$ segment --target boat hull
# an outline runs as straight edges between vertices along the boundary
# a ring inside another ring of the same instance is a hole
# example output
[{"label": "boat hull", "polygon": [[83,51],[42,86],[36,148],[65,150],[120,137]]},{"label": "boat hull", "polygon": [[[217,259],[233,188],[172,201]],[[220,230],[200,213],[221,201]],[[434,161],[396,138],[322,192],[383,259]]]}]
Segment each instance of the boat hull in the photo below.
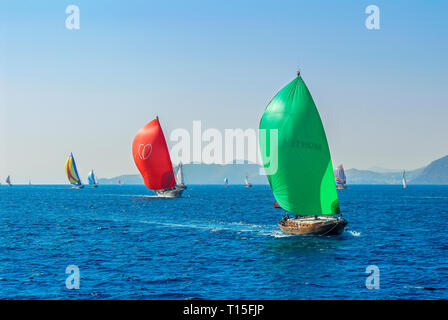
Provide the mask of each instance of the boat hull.
[{"label": "boat hull", "polygon": [[182,194],[185,189],[186,188],[184,188],[177,186],[171,189],[157,190],[156,193],[158,197],[165,198],[177,198],[181,197]]},{"label": "boat hull", "polygon": [[348,223],[345,219],[341,218],[316,216],[318,217],[310,216],[312,217],[300,218],[290,218],[286,220],[281,220],[278,225],[283,232],[295,235],[304,235],[325,236],[338,235],[342,233]]},{"label": "boat hull", "polygon": [[72,188],[75,189],[80,189],[84,188],[84,185],[80,185],[78,186],[72,185]]},{"label": "boat hull", "polygon": [[336,189],[343,190],[341,189],[346,189],[347,187],[347,185],[345,184],[341,185],[336,185]]}]

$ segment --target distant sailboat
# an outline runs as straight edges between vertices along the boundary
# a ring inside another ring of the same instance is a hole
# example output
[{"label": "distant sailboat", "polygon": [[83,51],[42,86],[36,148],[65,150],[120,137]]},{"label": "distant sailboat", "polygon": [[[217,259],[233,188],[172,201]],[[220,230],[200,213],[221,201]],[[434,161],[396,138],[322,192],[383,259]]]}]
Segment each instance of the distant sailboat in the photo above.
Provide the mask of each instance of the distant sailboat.
[{"label": "distant sailboat", "polygon": [[9,175],[8,175],[5,181],[8,186],[12,186],[11,180]]},{"label": "distant sailboat", "polygon": [[93,169],[89,172],[88,176],[88,180],[89,184],[90,185],[94,188],[96,188],[98,186],[95,175]]},{"label": "distant sailboat", "polygon": [[226,176],[224,179],[225,188],[226,187],[230,186],[229,185],[229,180]]},{"label": "distant sailboat", "polygon": [[177,168],[176,177],[176,183],[179,188],[187,189],[187,187],[184,182],[182,166],[182,163],[180,162]]},{"label": "distant sailboat", "polygon": [[119,178],[117,181],[118,184],[121,184],[121,180]]},{"label": "distant sailboat", "polygon": [[134,161],[143,178],[146,187],[156,192],[159,197],[174,198],[180,197],[184,189],[176,184],[173,168],[167,145],[158,117],[145,125],[136,135],[132,144],[132,150]]},{"label": "distant sailboat", "polygon": [[344,170],[342,165],[343,164],[339,165],[335,168],[334,172],[336,187],[338,189],[344,189],[347,187],[346,182],[346,178]]},{"label": "distant sailboat", "polygon": [[283,232],[298,235],[335,235],[343,232],[347,222],[340,214],[340,210],[333,172],[331,157],[324,129],[317,109],[309,91],[299,73],[297,77],[278,92],[266,108],[260,123],[260,128],[269,132],[276,129],[278,133],[277,158],[277,163],[272,163],[274,158],[266,156],[273,153],[270,139],[260,139],[260,151],[267,176],[277,204],[286,211],[294,214],[295,218],[290,218],[287,213],[278,224]]},{"label": "distant sailboat", "polygon": [[403,188],[407,188],[407,184],[405,176],[405,171],[403,171],[402,178],[402,184]]},{"label": "distant sailboat", "polygon": [[29,181],[29,185],[31,185],[32,184],[30,179]]},{"label": "distant sailboat", "polygon": [[249,182],[247,173],[246,172],[245,181],[245,187],[252,187],[252,184]]},{"label": "distant sailboat", "polygon": [[65,165],[65,171],[68,179],[73,188],[82,188],[84,187],[78,174],[74,158],[72,153],[71,153],[68,158]]}]

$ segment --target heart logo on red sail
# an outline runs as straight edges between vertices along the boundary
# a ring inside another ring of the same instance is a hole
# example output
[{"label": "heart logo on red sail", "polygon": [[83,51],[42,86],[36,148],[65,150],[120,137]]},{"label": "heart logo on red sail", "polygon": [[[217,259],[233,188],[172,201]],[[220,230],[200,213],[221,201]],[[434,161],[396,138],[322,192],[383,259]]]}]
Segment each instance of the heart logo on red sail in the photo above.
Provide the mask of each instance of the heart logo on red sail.
[{"label": "heart logo on red sail", "polygon": [[152,145],[150,144],[145,144],[147,145],[141,144],[140,144],[138,148],[138,153],[139,157],[143,160],[147,160],[151,154],[152,152]]}]

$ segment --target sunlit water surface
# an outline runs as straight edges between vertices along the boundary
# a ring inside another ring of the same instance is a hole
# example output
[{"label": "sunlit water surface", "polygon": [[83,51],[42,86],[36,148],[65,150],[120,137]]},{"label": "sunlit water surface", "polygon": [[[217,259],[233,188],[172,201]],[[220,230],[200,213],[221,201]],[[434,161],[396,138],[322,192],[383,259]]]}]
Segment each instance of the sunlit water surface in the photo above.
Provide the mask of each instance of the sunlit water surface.
[{"label": "sunlit water surface", "polygon": [[[448,187],[434,186],[410,186],[405,190],[398,186],[353,186],[338,192],[342,211],[349,223],[348,230],[338,237],[296,237],[283,235],[276,225],[283,213],[272,206],[274,199],[268,186],[245,187],[241,186],[190,186],[181,199],[159,199],[143,186],[103,186],[78,190],[65,186],[8,186],[0,185],[0,299],[444,299],[448,298]],[[80,271],[80,290],[66,289],[67,265],[77,265]],[[366,269],[371,264],[379,267],[379,289],[366,289]]]}]

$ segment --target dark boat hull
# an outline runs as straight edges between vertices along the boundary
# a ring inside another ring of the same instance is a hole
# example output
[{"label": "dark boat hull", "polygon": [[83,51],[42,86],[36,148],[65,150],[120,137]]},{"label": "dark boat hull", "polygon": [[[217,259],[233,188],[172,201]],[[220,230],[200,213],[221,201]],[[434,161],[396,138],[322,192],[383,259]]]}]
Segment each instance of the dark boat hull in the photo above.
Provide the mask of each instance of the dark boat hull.
[{"label": "dark boat hull", "polygon": [[324,217],[320,217],[316,218],[296,218],[279,221],[279,226],[283,232],[295,235],[303,235],[326,236],[339,235],[343,232],[347,224],[348,224],[346,220],[342,218]]}]

